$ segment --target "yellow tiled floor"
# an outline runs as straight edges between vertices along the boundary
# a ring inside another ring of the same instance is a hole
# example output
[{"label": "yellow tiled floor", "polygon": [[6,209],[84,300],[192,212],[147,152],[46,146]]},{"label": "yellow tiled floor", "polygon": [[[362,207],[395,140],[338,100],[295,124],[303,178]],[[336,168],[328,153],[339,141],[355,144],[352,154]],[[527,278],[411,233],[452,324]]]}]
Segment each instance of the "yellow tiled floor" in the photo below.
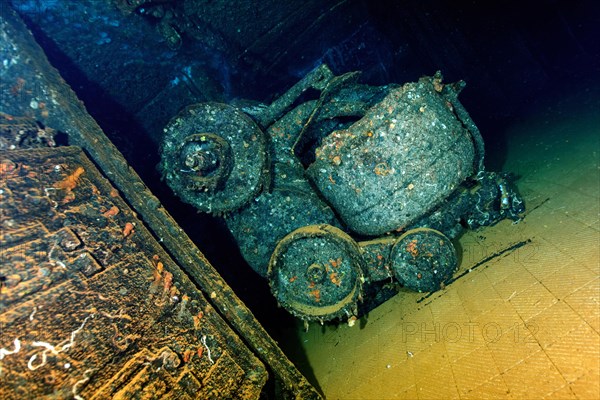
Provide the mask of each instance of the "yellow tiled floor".
[{"label": "yellow tiled floor", "polygon": [[600,399],[600,235],[599,231],[600,187],[599,150],[600,116],[592,115],[545,123],[541,118],[512,127],[508,137],[508,154],[504,169],[521,175],[517,185],[527,201],[528,214],[523,221],[515,225],[508,221],[464,235],[459,241],[463,251],[461,269],[465,271],[482,259],[519,241],[532,241],[513,252],[492,259],[419,304],[422,294],[403,292],[370,313],[364,326],[311,326],[308,332],[299,333],[305,348],[307,363],[299,367],[312,373],[328,399],[593,399]]}]

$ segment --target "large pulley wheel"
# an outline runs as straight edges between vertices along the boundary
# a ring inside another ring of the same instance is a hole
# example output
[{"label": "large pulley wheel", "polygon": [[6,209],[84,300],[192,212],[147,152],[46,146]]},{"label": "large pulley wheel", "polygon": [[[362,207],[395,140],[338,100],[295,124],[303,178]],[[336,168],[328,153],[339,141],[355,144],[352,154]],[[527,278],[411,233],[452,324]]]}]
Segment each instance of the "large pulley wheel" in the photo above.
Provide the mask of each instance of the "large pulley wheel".
[{"label": "large pulley wheel", "polygon": [[312,225],[297,229],[282,239],[278,244],[270,260],[268,276],[272,292],[282,306],[294,315],[307,321],[312,320],[326,321],[338,317],[349,316],[355,313],[358,299],[362,288],[362,260],[358,246],[354,240],[338,228],[328,225]]},{"label": "large pulley wheel", "polygon": [[168,185],[183,201],[193,205],[201,211],[216,214],[232,211],[238,209],[252,199],[260,190],[266,168],[266,143],[264,133],[248,116],[236,108],[225,104],[215,103],[201,103],[189,106],[184,109],[167,124],[161,150],[161,169]]},{"label": "large pulley wheel", "polygon": [[441,288],[441,284],[449,280],[456,269],[458,263],[454,245],[444,234],[436,230],[428,228],[417,228],[404,233],[396,242],[392,248],[391,257],[392,268],[397,279],[407,288],[420,292],[436,291]]}]

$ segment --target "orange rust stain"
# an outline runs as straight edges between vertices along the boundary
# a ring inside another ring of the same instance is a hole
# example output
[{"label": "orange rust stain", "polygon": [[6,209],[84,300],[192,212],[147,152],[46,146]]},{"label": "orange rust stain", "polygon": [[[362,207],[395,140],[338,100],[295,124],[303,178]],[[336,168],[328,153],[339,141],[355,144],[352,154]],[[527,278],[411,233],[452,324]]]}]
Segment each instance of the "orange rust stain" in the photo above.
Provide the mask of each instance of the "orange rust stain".
[{"label": "orange rust stain", "polygon": [[417,246],[418,241],[415,239],[408,244],[407,243],[406,249],[413,257],[417,257],[419,253]]},{"label": "orange rust stain", "polygon": [[61,202],[62,204],[66,204],[71,202],[71,201],[75,200],[75,194],[71,191],[69,190],[64,197]]},{"label": "orange rust stain", "polygon": [[17,169],[17,165],[13,162],[10,160],[2,160],[0,163],[0,174],[4,175],[6,174],[10,174],[14,173]]},{"label": "orange rust stain", "polygon": [[167,271],[166,271],[164,275],[164,281],[163,279],[164,285],[164,291],[167,292],[168,292],[173,284],[173,274]]},{"label": "orange rust stain", "polygon": [[124,237],[126,237],[130,235],[134,232],[134,224],[130,222],[127,222],[124,227],[123,232],[122,232]]},{"label": "orange rust stain", "polygon": [[336,272],[332,272],[329,277],[331,282],[337,286],[341,286],[341,280]]},{"label": "orange rust stain", "polygon": [[310,293],[315,299],[316,302],[320,302],[320,291],[319,289],[315,289],[310,292]]},{"label": "orange rust stain", "polygon": [[374,173],[379,176],[386,176],[392,173],[392,171],[388,164],[384,162],[377,164],[374,169]]},{"label": "orange rust stain", "polygon": [[80,176],[85,172],[84,167],[78,167],[73,173],[55,184],[55,188],[60,189],[64,189],[68,191],[75,189],[79,181]]},{"label": "orange rust stain", "polygon": [[194,353],[193,351],[188,349],[188,350],[185,351],[183,355],[183,359],[184,363],[188,363],[190,360]]},{"label": "orange rust stain", "polygon": [[198,314],[193,316],[194,327],[195,329],[199,329],[201,320],[204,316],[204,315],[203,311],[199,311]]},{"label": "orange rust stain", "polygon": [[331,259],[329,261],[333,268],[339,268],[341,266],[342,262],[342,258],[340,257],[335,260]]},{"label": "orange rust stain", "polygon": [[119,208],[116,206],[112,206],[110,209],[103,213],[103,216],[108,218],[112,217],[116,215],[120,212]]},{"label": "orange rust stain", "polygon": [[159,275],[162,275],[163,269],[164,271],[164,266],[162,262],[158,261],[156,265],[156,268]]},{"label": "orange rust stain", "polygon": [[157,268],[154,270],[153,271],[153,282],[152,284],[154,287],[158,287],[160,283],[161,277],[162,279],[163,266],[161,262],[158,262]]}]

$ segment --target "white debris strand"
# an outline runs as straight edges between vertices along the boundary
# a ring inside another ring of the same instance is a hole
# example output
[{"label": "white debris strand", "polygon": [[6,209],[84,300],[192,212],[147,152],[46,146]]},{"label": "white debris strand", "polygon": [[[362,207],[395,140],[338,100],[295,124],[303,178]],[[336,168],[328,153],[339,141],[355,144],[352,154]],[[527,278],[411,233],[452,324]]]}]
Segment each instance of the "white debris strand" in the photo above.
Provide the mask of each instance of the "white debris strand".
[{"label": "white debris strand", "polygon": [[10,355],[15,354],[19,352],[21,348],[21,343],[19,339],[15,338],[13,343],[14,345],[14,350],[8,350],[4,348],[0,348],[0,360],[2,360],[6,355]]},{"label": "white debris strand", "polygon": [[82,385],[90,380],[90,378],[89,374],[90,374],[95,371],[93,370],[95,369],[88,369],[83,373],[83,378],[77,381],[72,388],[72,392],[74,400],[85,400],[78,393],[78,386]]},{"label": "white debris strand", "polygon": [[211,356],[211,352],[209,348],[206,343],[206,339],[207,339],[206,335],[203,335],[201,339],[202,344],[203,344],[207,351],[207,354],[208,358],[212,365],[214,362]]},{"label": "white debris strand", "polygon": [[[5,348],[0,348],[0,360],[4,359],[5,356],[15,354],[19,352],[21,348],[21,343],[19,339],[15,338],[13,344],[14,342],[14,349],[12,350],[8,350]],[[0,376],[2,376],[3,372],[2,363],[0,363]]]},{"label": "white debris strand", "polygon": [[33,309],[33,310],[29,317],[29,320],[32,321],[33,321],[34,315],[35,315],[37,311],[37,307],[35,305]]},{"label": "white debris strand", "polygon": [[27,364],[28,368],[33,371],[45,365],[47,361],[47,357],[48,351],[55,355],[57,355],[71,347],[75,344],[75,338],[78,333],[83,329],[89,318],[93,317],[94,313],[85,318],[80,327],[72,332],[71,331],[70,339],[67,339],[54,346],[47,342],[39,341],[35,341],[30,344],[34,347],[43,347],[46,349],[42,351],[41,356],[42,362],[37,365],[33,365],[38,356],[37,354],[32,355]]}]

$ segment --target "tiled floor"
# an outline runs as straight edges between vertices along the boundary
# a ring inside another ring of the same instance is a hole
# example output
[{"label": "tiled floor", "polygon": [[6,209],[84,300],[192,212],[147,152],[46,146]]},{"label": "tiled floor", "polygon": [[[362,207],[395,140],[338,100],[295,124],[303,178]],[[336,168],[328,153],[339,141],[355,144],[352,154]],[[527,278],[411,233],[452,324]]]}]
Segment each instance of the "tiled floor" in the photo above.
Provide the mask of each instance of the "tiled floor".
[{"label": "tiled floor", "polygon": [[527,202],[527,217],[516,226],[506,220],[493,227],[465,234],[460,240],[463,252],[462,271],[468,269],[484,258],[520,241],[532,240],[517,250],[492,259],[420,303],[423,294],[402,293],[370,313],[364,326],[311,326],[308,332],[299,334],[306,350],[307,363],[300,368],[310,369],[328,399],[543,399],[600,399],[600,222],[600,175],[599,158],[600,116],[596,114],[548,121],[540,117],[510,128],[508,155],[504,169],[521,175],[518,185]]}]

